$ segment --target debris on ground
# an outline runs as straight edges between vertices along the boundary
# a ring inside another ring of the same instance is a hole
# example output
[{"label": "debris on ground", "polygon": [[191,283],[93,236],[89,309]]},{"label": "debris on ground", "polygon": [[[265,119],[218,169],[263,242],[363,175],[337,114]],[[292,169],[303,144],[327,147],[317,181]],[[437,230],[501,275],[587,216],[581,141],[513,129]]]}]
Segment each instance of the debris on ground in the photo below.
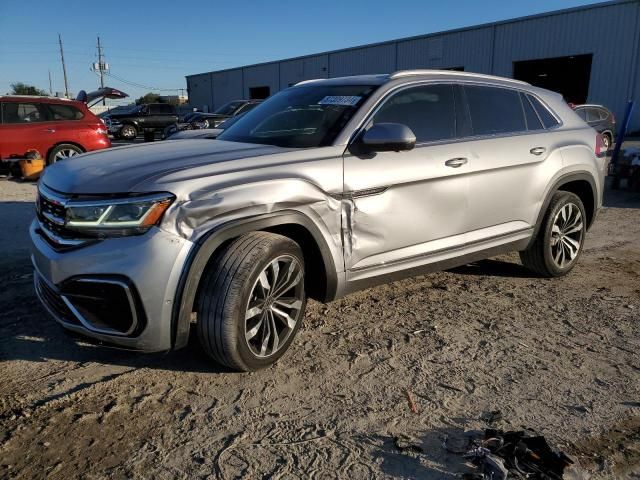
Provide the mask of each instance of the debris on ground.
[{"label": "debris on ground", "polygon": [[396,448],[402,452],[407,452],[422,453],[424,450],[419,440],[415,438],[405,434],[401,434],[394,437],[394,444]]},{"label": "debris on ground", "polygon": [[413,397],[411,390],[407,388],[406,391],[407,399],[409,406],[410,409],[412,413],[416,414],[418,413],[418,409]]},{"label": "debris on ground", "polygon": [[563,480],[565,470],[576,463],[562,452],[552,449],[543,436],[531,436],[525,431],[505,431],[494,429],[486,429],[482,441],[474,440],[469,451],[463,457],[469,459],[479,471],[463,476],[468,480],[499,480],[516,479],[539,480]]}]

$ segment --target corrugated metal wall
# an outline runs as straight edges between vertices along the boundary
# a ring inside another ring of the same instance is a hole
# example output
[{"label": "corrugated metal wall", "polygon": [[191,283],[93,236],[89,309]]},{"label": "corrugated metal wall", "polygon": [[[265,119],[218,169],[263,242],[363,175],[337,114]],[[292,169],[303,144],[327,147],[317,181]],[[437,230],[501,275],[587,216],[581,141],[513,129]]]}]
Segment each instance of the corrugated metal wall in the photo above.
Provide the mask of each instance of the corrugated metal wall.
[{"label": "corrugated metal wall", "polygon": [[[392,72],[401,69],[424,68],[451,68],[462,67],[467,71],[511,77],[513,73],[513,62],[583,54],[593,54],[588,101],[607,105],[621,119],[629,95],[640,98],[640,2],[636,0],[596,5],[553,14],[536,16],[472,28],[366,46],[212,73],[209,82],[206,74],[187,77],[191,103],[196,106],[212,104],[217,107],[228,101],[243,97],[248,98],[250,87],[268,86],[272,94],[302,80],[363,74]],[[631,123],[633,129],[640,129],[640,104]]]},{"label": "corrugated metal wall", "polygon": [[465,31],[439,35],[434,37],[408,40],[398,42],[398,69],[433,68],[449,68],[464,67],[466,71],[471,71],[479,73],[489,73],[491,69],[491,63],[493,30],[492,26]]},{"label": "corrugated metal wall", "polygon": [[494,74],[509,77],[513,75],[513,62],[515,61],[584,54],[593,54],[589,89],[588,102],[603,104],[621,116],[624,110],[632,78],[633,50],[638,4],[628,3],[614,6],[608,6],[516,22],[497,26],[494,54]]},{"label": "corrugated metal wall", "polygon": [[189,98],[189,103],[192,105],[202,109],[207,105],[210,109],[213,104],[211,79],[213,75],[210,73],[206,73],[187,77],[187,87]]}]

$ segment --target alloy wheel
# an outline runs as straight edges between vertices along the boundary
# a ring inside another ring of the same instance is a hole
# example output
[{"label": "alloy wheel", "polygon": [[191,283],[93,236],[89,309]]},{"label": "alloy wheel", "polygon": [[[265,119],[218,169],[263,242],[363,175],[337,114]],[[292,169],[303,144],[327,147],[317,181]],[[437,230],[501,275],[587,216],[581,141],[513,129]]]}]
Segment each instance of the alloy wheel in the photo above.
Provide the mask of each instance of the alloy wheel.
[{"label": "alloy wheel", "polygon": [[121,133],[122,136],[127,139],[131,139],[135,138],[136,134],[135,130],[132,128],[134,127],[126,126],[122,128]]},{"label": "alloy wheel", "polygon": [[584,235],[584,224],[581,212],[579,207],[573,203],[567,203],[561,207],[554,218],[551,233],[550,246],[552,259],[558,268],[566,268],[574,262],[580,250]]},{"label": "alloy wheel", "polygon": [[69,148],[65,149],[63,149],[57,152],[55,156],[54,157],[54,162],[68,158],[77,155],[78,153],[76,150]]},{"label": "alloy wheel", "polygon": [[279,351],[289,338],[300,320],[304,297],[303,269],[300,263],[295,257],[288,255],[282,255],[271,261],[260,274],[253,287],[245,311],[245,339],[249,348],[254,355],[261,358],[269,357]]}]

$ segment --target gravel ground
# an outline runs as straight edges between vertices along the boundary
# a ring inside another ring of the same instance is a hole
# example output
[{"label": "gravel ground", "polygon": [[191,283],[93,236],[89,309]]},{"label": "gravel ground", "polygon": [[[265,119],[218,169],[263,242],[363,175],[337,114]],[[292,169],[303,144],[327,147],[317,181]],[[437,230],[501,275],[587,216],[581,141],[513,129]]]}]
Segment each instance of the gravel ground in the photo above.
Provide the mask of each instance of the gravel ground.
[{"label": "gravel ground", "polygon": [[[580,263],[568,277],[552,280],[535,278],[520,266],[516,255],[503,256],[441,273],[423,276],[364,291],[327,305],[310,302],[304,325],[288,354],[277,365],[257,373],[241,374],[224,371],[208,362],[193,340],[189,349],[162,355],[144,355],[95,346],[68,336],[44,314],[33,295],[26,232],[33,209],[34,186],[0,179],[0,218],[4,219],[0,240],[0,302],[0,474],[0,478],[354,478],[455,478],[467,470],[460,456],[446,452],[442,445],[444,437],[455,444],[467,430],[484,428],[483,412],[500,410],[503,418],[494,424],[503,429],[530,428],[546,436],[550,442],[574,457],[595,478],[640,478],[640,195],[621,192],[607,193],[606,205],[589,236]],[[406,434],[423,449],[423,453],[397,449],[393,438]],[[414,400],[417,414],[410,409],[407,391]]]}]

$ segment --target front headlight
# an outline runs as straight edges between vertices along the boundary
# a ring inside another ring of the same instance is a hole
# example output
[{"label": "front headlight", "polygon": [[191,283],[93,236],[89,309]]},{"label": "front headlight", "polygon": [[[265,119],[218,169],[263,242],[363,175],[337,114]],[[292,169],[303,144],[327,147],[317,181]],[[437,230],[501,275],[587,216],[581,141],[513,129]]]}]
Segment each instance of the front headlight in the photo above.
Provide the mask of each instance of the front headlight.
[{"label": "front headlight", "polygon": [[121,236],[142,234],[159,222],[163,214],[175,199],[174,195],[167,193],[154,194],[121,199],[110,199],[91,201],[71,201],[66,204],[65,228],[91,236],[105,237],[112,236]]}]

